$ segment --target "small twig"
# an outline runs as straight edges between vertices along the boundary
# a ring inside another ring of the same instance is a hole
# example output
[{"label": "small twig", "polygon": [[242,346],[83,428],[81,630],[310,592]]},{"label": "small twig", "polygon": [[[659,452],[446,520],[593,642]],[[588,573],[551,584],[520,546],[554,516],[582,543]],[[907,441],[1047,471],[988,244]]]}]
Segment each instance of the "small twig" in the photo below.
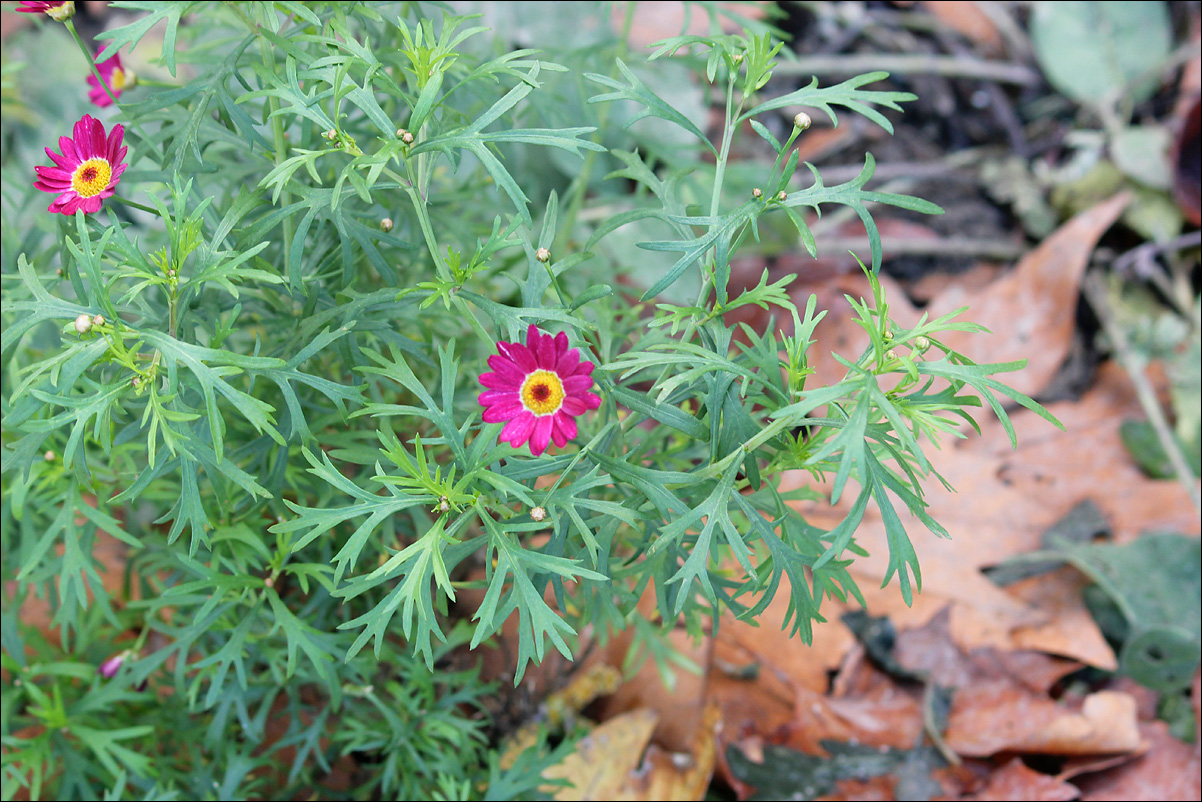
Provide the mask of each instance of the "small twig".
[{"label": "small twig", "polygon": [[1116,320],[1110,308],[1105,288],[1098,273],[1088,273],[1083,282],[1083,291],[1099,320],[1111,343],[1116,357],[1128,375],[1134,387],[1138,399],[1162,446],[1179,481],[1186,490],[1191,501],[1198,511],[1202,513],[1202,504],[1193,474],[1157,400],[1155,392],[1144,371],[1142,362],[1127,340],[1126,334]]},{"label": "small twig", "polygon": [[874,53],[803,57],[794,62],[786,62],[775,66],[774,75],[781,76],[855,75],[880,70],[895,74],[933,74],[947,77],[977,79],[1026,86],[1036,86],[1043,80],[1038,72],[1022,64],[984,60],[968,57],[919,54]]}]

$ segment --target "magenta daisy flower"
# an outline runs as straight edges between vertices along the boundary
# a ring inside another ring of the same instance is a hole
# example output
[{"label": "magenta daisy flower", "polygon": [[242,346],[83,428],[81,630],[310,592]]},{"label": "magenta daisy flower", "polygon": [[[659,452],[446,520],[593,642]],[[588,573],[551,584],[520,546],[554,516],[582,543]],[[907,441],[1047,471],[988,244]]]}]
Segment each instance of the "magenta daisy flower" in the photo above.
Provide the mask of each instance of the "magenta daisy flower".
[{"label": "magenta daisy flower", "polygon": [[44,2],[32,0],[20,0],[21,7],[15,10],[22,13],[44,13],[56,21],[64,22],[72,18],[75,12],[75,3],[71,0],[61,0]]},{"label": "magenta daisy flower", "polygon": [[104,82],[112,91],[112,97],[93,73],[87,74],[87,81],[91,88],[88,95],[92,103],[100,107],[107,107],[112,105],[114,96],[119,99],[124,89],[134,85],[134,74],[123,67],[119,54],[115,52],[112,57],[102,62],[96,62],[96,68]]},{"label": "magenta daisy flower", "polygon": [[599,406],[601,399],[591,391],[594,363],[581,359],[578,349],[569,348],[566,334],[562,332],[554,336],[540,332],[535,325],[529,325],[525,344],[498,342],[499,353],[490,357],[488,363],[494,372],[481,374],[478,381],[489,390],[479,394],[479,403],[486,407],[482,419],[487,423],[507,421],[499,437],[500,441],[509,443],[516,448],[529,441],[531,452],[537,456],[545,451],[551,441],[561,448],[578,433],[575,417]]},{"label": "magenta daisy flower", "polygon": [[36,189],[60,195],[48,206],[48,211],[72,215],[78,208],[89,214],[100,210],[102,200],[114,194],[114,189],[127,165],[121,162],[128,150],[122,144],[124,129],[122,125],[115,125],[107,137],[103,123],[86,114],[74,126],[73,138],[60,137],[59,144],[62,154],[55,153],[48,147],[44,149],[56,166],[35,166],[39,178],[34,185]]}]

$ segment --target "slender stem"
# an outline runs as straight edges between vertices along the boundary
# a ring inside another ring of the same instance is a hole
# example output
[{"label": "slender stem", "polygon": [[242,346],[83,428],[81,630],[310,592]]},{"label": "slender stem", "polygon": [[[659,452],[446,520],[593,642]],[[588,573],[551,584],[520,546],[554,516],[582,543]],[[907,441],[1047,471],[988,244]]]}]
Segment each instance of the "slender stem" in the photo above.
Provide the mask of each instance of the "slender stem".
[{"label": "slender stem", "polygon": [[110,199],[113,201],[150,213],[156,216],[160,216],[158,210],[148,206],[114,194]]},{"label": "slender stem", "polygon": [[[95,62],[94,54],[89,49],[76,29],[73,20],[67,20],[64,24],[79,48],[94,77],[99,81],[100,85],[108,95],[114,104],[119,104],[117,97],[108,83],[102,77]],[[129,124],[144,142],[149,140],[148,136],[136,120],[132,120]]]},{"label": "slender stem", "polygon": [[439,278],[445,281],[452,281],[453,277],[449,269],[442,260],[437,239],[436,239],[426,206],[416,188],[409,181],[404,181],[406,194],[410,197],[428,251],[429,251]]},{"label": "slender stem", "polygon": [[724,176],[730,148],[733,139],[734,127],[732,123],[733,117],[734,89],[737,73],[732,71],[726,93],[726,103],[723,136],[720,153],[717,158],[713,190],[711,199],[710,216],[716,217],[719,211],[721,192],[724,181]]},{"label": "slender stem", "polygon": [[1125,333],[1111,311],[1105,289],[1098,275],[1091,273],[1086,276],[1083,285],[1084,292],[1111,342],[1117,358],[1131,380],[1140,404],[1153,428],[1178,480],[1182,484],[1195,508],[1202,512],[1202,504],[1194,475],[1185,458],[1177,439],[1169,425],[1151,384],[1144,372],[1143,364],[1128,342]]},{"label": "slender stem", "polygon": [[[279,99],[272,96],[267,99],[269,110],[269,117],[273,139],[273,160],[276,167],[285,161],[288,149],[282,118],[275,113],[279,110]],[[224,7],[232,12],[252,35],[260,39],[260,48],[264,65],[269,73],[273,73],[275,67],[273,51],[275,46],[264,39],[259,28],[236,3],[224,3]],[[283,242],[283,252],[285,261],[290,257],[294,232],[291,216],[284,218],[282,222]],[[279,195],[280,207],[288,207],[291,203],[291,195],[284,188]]]}]

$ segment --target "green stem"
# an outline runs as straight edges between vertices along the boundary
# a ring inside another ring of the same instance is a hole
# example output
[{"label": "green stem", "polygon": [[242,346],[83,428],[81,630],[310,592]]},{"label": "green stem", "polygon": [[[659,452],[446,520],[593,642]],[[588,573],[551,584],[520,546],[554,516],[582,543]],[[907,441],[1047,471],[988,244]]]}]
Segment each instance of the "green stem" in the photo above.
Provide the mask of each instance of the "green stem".
[{"label": "green stem", "polygon": [[[286,159],[287,149],[283,121],[276,113],[279,109],[279,99],[273,96],[267,98],[269,112],[268,117],[271,125],[274,151],[273,156],[274,165],[279,166]],[[258,26],[238,7],[238,3],[226,3],[222,5],[231,11],[255,37],[259,38],[263,64],[269,73],[274,73],[274,58],[273,51],[274,45],[264,39]],[[283,252],[285,259],[290,258],[294,233],[292,219],[289,215],[282,220],[283,244]],[[279,195],[280,206],[285,208],[291,204],[291,195],[285,188]],[[291,273],[290,269],[285,272]]]},{"label": "green stem", "polygon": [[156,216],[159,216],[159,211],[153,208],[137,202],[113,194],[110,199],[113,201],[150,213]]}]

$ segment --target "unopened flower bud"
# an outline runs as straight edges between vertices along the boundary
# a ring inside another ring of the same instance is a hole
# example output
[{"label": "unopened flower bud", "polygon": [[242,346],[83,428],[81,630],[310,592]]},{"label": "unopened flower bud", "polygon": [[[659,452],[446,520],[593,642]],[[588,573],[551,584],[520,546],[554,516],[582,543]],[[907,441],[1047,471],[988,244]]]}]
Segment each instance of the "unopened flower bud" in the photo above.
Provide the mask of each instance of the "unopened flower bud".
[{"label": "unopened flower bud", "polygon": [[920,352],[925,352],[930,346],[930,340],[924,336],[918,336],[914,342],[914,347]]},{"label": "unopened flower bud", "polygon": [[795,115],[793,121],[794,127],[795,127],[803,131],[808,129],[812,124],[812,120],[810,116],[802,111]]},{"label": "unopened flower bud", "polygon": [[781,190],[776,194],[776,200],[782,202],[786,200],[788,196],[785,191]]},{"label": "unopened flower bud", "polygon": [[893,349],[889,349],[885,355],[886,360],[897,360],[898,356],[896,351]]},{"label": "unopened flower bud", "polygon": [[549,249],[541,247],[536,250],[536,259],[542,263],[546,263],[550,261],[551,255]]},{"label": "unopened flower bud", "polygon": [[45,461],[50,462],[54,461],[56,458],[56,454],[53,450],[49,450],[45,452],[44,457]]},{"label": "unopened flower bud", "polygon": [[78,334],[85,334],[90,331],[93,326],[93,321],[92,317],[86,314],[81,314],[74,320],[74,327]]},{"label": "unopened flower bud", "polygon": [[116,675],[127,658],[131,654],[128,650],[119,653],[102,662],[98,668],[98,672],[104,679],[110,679]]},{"label": "unopened flower bud", "polygon": [[450,511],[450,506],[448,498],[445,496],[440,497],[440,498],[438,507],[439,511],[444,513]]},{"label": "unopened flower bud", "polygon": [[537,522],[542,522],[547,517],[547,512],[543,506],[536,506],[530,510],[530,515],[533,520]]},{"label": "unopened flower bud", "polygon": [[386,217],[381,219],[379,225],[381,230],[385,232],[390,232],[394,226],[394,221],[390,218]]},{"label": "unopened flower bud", "polygon": [[758,187],[752,189],[752,197],[758,199],[762,197],[763,193],[762,189]]},{"label": "unopened flower bud", "polygon": [[106,319],[101,315],[97,314],[92,321],[93,326],[101,326],[106,323]]},{"label": "unopened flower bud", "polygon": [[135,375],[131,380],[131,385],[134,390],[138,389],[141,383],[141,377]]},{"label": "unopened flower bud", "polygon": [[337,131],[334,129],[330,129],[323,134],[326,139],[332,141],[337,138]]},{"label": "unopened flower bud", "polygon": [[412,144],[414,141],[414,136],[411,132],[405,131],[401,136],[402,141],[406,144]]},{"label": "unopened flower bud", "polygon": [[60,268],[56,268],[56,276],[58,277],[62,277],[63,275],[63,271],[61,267]]},{"label": "unopened flower bud", "polygon": [[883,338],[887,341],[892,341],[895,337],[894,332],[890,330],[886,330],[883,334]]}]

